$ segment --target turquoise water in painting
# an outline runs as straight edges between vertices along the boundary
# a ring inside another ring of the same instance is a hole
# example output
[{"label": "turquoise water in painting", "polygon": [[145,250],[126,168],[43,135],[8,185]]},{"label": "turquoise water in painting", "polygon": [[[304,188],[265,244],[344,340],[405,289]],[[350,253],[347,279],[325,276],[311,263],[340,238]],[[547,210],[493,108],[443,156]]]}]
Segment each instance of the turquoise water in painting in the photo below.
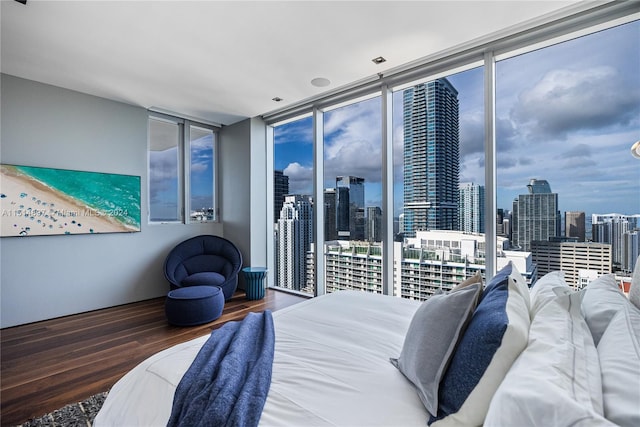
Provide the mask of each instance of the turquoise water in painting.
[{"label": "turquoise water in painting", "polygon": [[57,190],[79,201],[85,205],[128,226],[139,230],[141,213],[140,204],[140,177],[127,175],[112,174],[23,166],[14,166],[17,170],[39,181],[47,186]]}]

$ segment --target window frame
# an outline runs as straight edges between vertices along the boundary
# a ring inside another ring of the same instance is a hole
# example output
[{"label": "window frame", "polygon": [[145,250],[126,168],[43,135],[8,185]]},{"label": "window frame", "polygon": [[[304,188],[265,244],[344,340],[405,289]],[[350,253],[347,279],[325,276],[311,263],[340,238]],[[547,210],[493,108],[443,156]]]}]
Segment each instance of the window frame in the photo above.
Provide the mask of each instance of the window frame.
[{"label": "window frame", "polygon": [[[394,69],[386,75],[380,74],[370,79],[361,80],[338,91],[333,91],[266,114],[261,117],[267,125],[267,146],[273,149],[273,127],[283,124],[295,117],[313,113],[314,141],[314,190],[312,196],[314,200],[323,200],[323,154],[322,113],[346,103],[356,102],[360,98],[365,98],[376,92],[382,95],[383,189],[383,294],[392,295],[394,289],[393,216],[392,103],[390,97],[392,92],[424,81],[431,80],[480,65],[484,67],[484,89],[485,223],[485,273],[487,278],[495,275],[497,268],[497,229],[495,221],[497,212],[496,109],[496,62],[503,59],[639,20],[640,14],[633,4],[612,2],[596,7],[586,4],[579,4],[479,40],[473,41]],[[323,211],[314,207],[314,252],[321,255],[324,246]],[[316,256],[315,274],[316,296],[324,294],[324,257]],[[266,184],[273,188],[273,156],[267,166],[269,179]],[[273,197],[268,200],[272,210]]]},{"label": "window frame", "polygon": [[[220,126],[193,119],[168,114],[151,110],[148,110],[147,178],[147,225],[174,224],[185,224],[220,223],[220,217],[218,179],[218,146]],[[178,139],[177,143],[178,157],[177,177],[178,183],[178,204],[179,218],[175,220],[163,220],[157,221],[151,219],[151,189],[152,181],[150,177],[151,136],[150,129],[152,120],[178,125]],[[191,126],[212,131],[213,141],[212,166],[213,170],[212,179],[212,198],[214,218],[210,220],[193,221],[187,213],[191,211]]]}]

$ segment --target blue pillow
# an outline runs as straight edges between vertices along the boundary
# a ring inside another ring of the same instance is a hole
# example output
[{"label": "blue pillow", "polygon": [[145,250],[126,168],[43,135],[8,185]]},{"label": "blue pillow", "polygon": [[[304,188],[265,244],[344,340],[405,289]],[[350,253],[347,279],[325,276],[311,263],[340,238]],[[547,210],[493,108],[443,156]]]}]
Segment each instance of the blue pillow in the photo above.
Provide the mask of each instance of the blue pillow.
[{"label": "blue pillow", "polygon": [[429,418],[429,425],[435,426],[446,425],[482,425],[492,397],[514,361],[526,346],[530,324],[529,305],[529,291],[525,280],[512,263],[509,263],[488,282],[473,316],[452,357],[448,368],[440,384],[437,414]]}]

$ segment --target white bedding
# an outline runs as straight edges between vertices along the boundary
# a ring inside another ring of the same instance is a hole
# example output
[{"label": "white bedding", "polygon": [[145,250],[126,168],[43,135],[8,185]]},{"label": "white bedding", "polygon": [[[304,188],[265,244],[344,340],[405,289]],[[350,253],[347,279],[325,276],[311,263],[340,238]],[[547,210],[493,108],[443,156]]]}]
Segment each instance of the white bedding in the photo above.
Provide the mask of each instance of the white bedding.
[{"label": "white bedding", "polygon": [[[260,426],[425,426],[428,416],[412,384],[389,362],[389,358],[399,356],[407,328],[415,311],[421,303],[403,299],[354,291],[341,291],[305,301],[273,313],[276,336],[272,383],[260,422]],[[95,421],[95,426],[164,426],[169,418],[175,388],[203,344],[208,339],[208,335],[173,347],[152,356],[128,373],[114,385]]]}]

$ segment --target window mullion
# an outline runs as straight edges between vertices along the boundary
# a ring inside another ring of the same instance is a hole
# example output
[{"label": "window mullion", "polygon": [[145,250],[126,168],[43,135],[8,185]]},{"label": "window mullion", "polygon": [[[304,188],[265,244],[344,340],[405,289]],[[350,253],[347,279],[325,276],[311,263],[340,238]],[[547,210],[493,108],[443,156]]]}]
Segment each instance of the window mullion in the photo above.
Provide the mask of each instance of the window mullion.
[{"label": "window mullion", "polygon": [[381,104],[382,146],[382,216],[383,220],[382,229],[382,268],[383,272],[382,289],[383,294],[388,295],[393,295],[394,283],[394,276],[393,261],[394,257],[393,220],[393,172],[394,168],[393,161],[393,91],[386,85],[381,86],[381,94],[382,100]]},{"label": "window mullion", "polygon": [[267,267],[271,273],[266,276],[267,287],[279,286],[276,282],[276,252],[275,245],[277,245],[277,240],[274,238],[275,222],[279,219],[274,216],[272,204],[275,204],[275,193],[274,189],[275,181],[274,176],[275,172],[274,159],[275,134],[273,125],[266,125],[266,138],[267,144],[266,148],[267,178],[266,182],[267,202],[267,243],[266,247],[267,255]]},{"label": "window mullion", "polygon": [[190,143],[191,139],[190,135],[191,131],[191,123],[186,119],[181,133],[182,138],[181,145],[181,150],[182,158],[180,164],[183,168],[180,175],[182,180],[181,189],[182,187],[183,217],[183,222],[188,225],[191,221],[190,214],[191,209],[190,196],[190,172],[191,168],[190,149]]},{"label": "window mullion", "polygon": [[494,276],[496,272],[497,254],[497,232],[496,227],[497,205],[497,189],[496,185],[497,181],[496,164],[496,140],[495,117],[496,106],[495,85],[496,80],[495,69],[495,58],[492,52],[486,52],[484,63],[484,90],[485,116],[484,115],[485,127],[485,202],[485,277],[489,278]]},{"label": "window mullion", "polygon": [[189,195],[189,184],[190,180],[189,178],[190,172],[189,139],[190,127],[187,120],[181,124],[182,128],[180,134],[179,149],[179,164],[180,198],[182,201],[181,213],[182,217],[181,219],[183,223],[188,224],[190,221],[190,216],[188,213],[190,208]]},{"label": "window mullion", "polygon": [[324,112],[314,107],[313,116],[313,157],[314,161],[313,174],[313,189],[314,213],[313,224],[314,234],[315,276],[314,280],[315,284],[315,297],[326,294],[325,275],[324,236],[324,187],[323,183],[324,177]]}]

